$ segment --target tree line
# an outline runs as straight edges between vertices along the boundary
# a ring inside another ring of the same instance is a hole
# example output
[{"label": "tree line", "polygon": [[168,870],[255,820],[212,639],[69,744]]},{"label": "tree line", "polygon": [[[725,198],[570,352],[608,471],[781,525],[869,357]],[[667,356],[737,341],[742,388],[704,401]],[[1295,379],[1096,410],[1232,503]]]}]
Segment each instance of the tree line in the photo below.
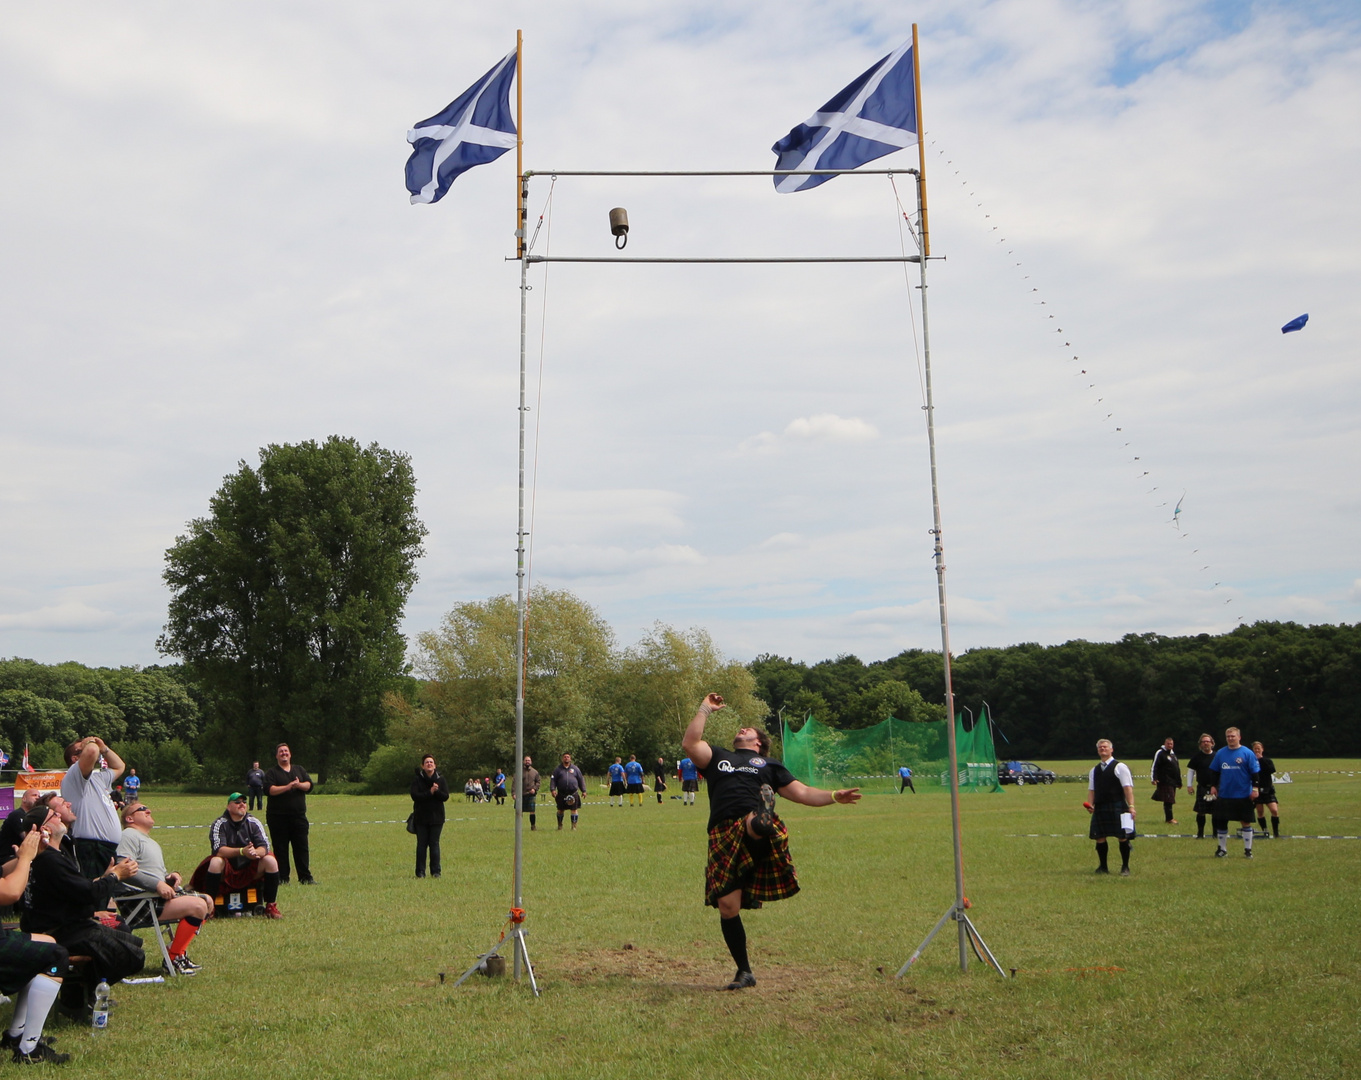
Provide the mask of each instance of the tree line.
[{"label": "tree line", "polygon": [[[1156,747],[1168,735],[1187,748],[1201,732],[1211,732],[1220,745],[1225,727],[1239,726],[1248,740],[1261,739],[1275,756],[1355,756],[1361,753],[1361,626],[1259,622],[1222,634],[1177,637],[1132,633],[1111,644],[1076,640],[1053,646],[1030,644],[970,650],[952,659],[952,672],[957,712],[978,717],[985,702],[995,723],[994,740],[1000,757],[1073,759],[1091,755],[1096,738],[1107,737],[1131,756]],[[810,665],[763,654],[750,664],[760,696],[788,721],[811,715],[836,727],[857,728],[876,722],[872,703],[915,691],[927,703],[944,703],[944,678],[940,652],[907,650],[889,659],[866,664],[850,654]]]}]

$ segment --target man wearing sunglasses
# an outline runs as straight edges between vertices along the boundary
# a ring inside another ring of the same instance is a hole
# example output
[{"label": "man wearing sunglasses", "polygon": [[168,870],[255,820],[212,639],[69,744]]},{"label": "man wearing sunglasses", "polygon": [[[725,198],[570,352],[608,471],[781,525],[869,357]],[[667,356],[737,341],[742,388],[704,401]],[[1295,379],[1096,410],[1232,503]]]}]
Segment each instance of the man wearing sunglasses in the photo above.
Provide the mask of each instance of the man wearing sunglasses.
[{"label": "man wearing sunglasses", "polygon": [[128,881],[129,885],[141,890],[158,894],[157,915],[162,922],[180,921],[169,951],[170,961],[176,973],[183,975],[195,975],[202,968],[188,957],[187,948],[197,934],[204,920],[211,917],[213,906],[212,898],[184,892],[181,874],[167,871],[162,848],[150,835],[155,824],[151,808],[145,804],[130,803],[121,811],[124,828],[117,850],[117,856],[133,860],[139,869]]}]

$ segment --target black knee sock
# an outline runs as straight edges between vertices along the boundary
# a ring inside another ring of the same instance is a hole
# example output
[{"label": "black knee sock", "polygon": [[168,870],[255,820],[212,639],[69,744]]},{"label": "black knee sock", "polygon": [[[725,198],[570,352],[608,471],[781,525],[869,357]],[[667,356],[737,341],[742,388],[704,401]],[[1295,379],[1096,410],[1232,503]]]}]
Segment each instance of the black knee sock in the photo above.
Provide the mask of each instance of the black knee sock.
[{"label": "black knee sock", "polygon": [[750,967],[748,957],[745,930],[740,915],[730,919],[721,917],[720,923],[725,942],[739,971],[750,972]]},{"label": "black knee sock", "polygon": [[1267,831],[1267,824],[1265,816],[1259,815],[1257,818],[1258,826],[1264,836]]},{"label": "black knee sock", "polygon": [[1279,817],[1273,814],[1271,817],[1272,832],[1274,837],[1279,838]]},{"label": "black knee sock", "polygon": [[1171,823],[1173,819],[1173,804],[1169,803],[1164,803],[1165,811],[1165,823]]},{"label": "black knee sock", "polygon": [[578,813],[574,811],[571,815],[571,823],[574,828],[578,825]]},{"label": "black knee sock", "polygon": [[1108,844],[1104,839],[1095,845],[1099,860],[1099,867],[1105,870],[1108,866]]},{"label": "black knee sock", "polygon": [[1122,868],[1128,868],[1131,851],[1131,845],[1129,841],[1122,839],[1119,843],[1119,848],[1122,860]]},{"label": "black knee sock", "polygon": [[558,811],[556,815],[557,819],[557,824],[560,829],[563,826],[564,812]]},{"label": "black knee sock", "polygon": [[1197,814],[1196,818],[1197,824],[1197,838],[1203,838],[1205,830],[1206,820],[1206,815],[1202,814]]},{"label": "black knee sock", "polygon": [[280,878],[279,872],[268,872],[263,875],[263,899],[265,903],[273,903],[277,901]]},{"label": "black knee sock", "polygon": [[219,874],[206,873],[205,878],[206,892],[209,897],[215,900],[221,891],[223,875]]},{"label": "black knee sock", "polygon": [[536,828],[536,814],[531,813],[529,816],[531,828]]}]

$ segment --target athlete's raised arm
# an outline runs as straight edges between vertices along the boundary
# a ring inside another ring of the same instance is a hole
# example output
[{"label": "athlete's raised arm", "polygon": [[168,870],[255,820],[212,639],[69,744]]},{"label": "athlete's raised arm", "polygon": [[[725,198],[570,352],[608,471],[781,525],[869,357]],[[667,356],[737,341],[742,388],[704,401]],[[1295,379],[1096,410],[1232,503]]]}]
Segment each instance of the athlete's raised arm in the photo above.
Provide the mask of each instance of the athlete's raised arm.
[{"label": "athlete's raised arm", "polygon": [[724,699],[718,693],[709,693],[701,704],[685,732],[682,741],[682,748],[698,769],[704,769],[711,761],[713,752],[711,747],[703,738],[707,719],[713,713],[725,707]]}]

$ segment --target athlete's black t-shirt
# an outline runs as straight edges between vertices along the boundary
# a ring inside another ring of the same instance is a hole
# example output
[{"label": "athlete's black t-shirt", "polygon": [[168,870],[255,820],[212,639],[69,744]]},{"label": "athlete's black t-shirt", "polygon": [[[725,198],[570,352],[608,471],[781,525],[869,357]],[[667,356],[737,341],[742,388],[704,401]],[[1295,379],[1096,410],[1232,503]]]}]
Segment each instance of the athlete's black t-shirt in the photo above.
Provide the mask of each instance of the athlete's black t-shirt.
[{"label": "athlete's black t-shirt", "polygon": [[759,808],[761,784],[768,784],[777,791],[797,779],[782,763],[769,759],[757,751],[741,749],[729,750],[713,746],[710,763],[701,771],[707,782],[711,811],[708,827],[732,820]]},{"label": "athlete's black t-shirt", "polygon": [[1188,761],[1188,773],[1194,775],[1196,783],[1202,786],[1208,786],[1214,783],[1214,776],[1209,767],[1214,757],[1214,752],[1206,753],[1198,750]]}]

